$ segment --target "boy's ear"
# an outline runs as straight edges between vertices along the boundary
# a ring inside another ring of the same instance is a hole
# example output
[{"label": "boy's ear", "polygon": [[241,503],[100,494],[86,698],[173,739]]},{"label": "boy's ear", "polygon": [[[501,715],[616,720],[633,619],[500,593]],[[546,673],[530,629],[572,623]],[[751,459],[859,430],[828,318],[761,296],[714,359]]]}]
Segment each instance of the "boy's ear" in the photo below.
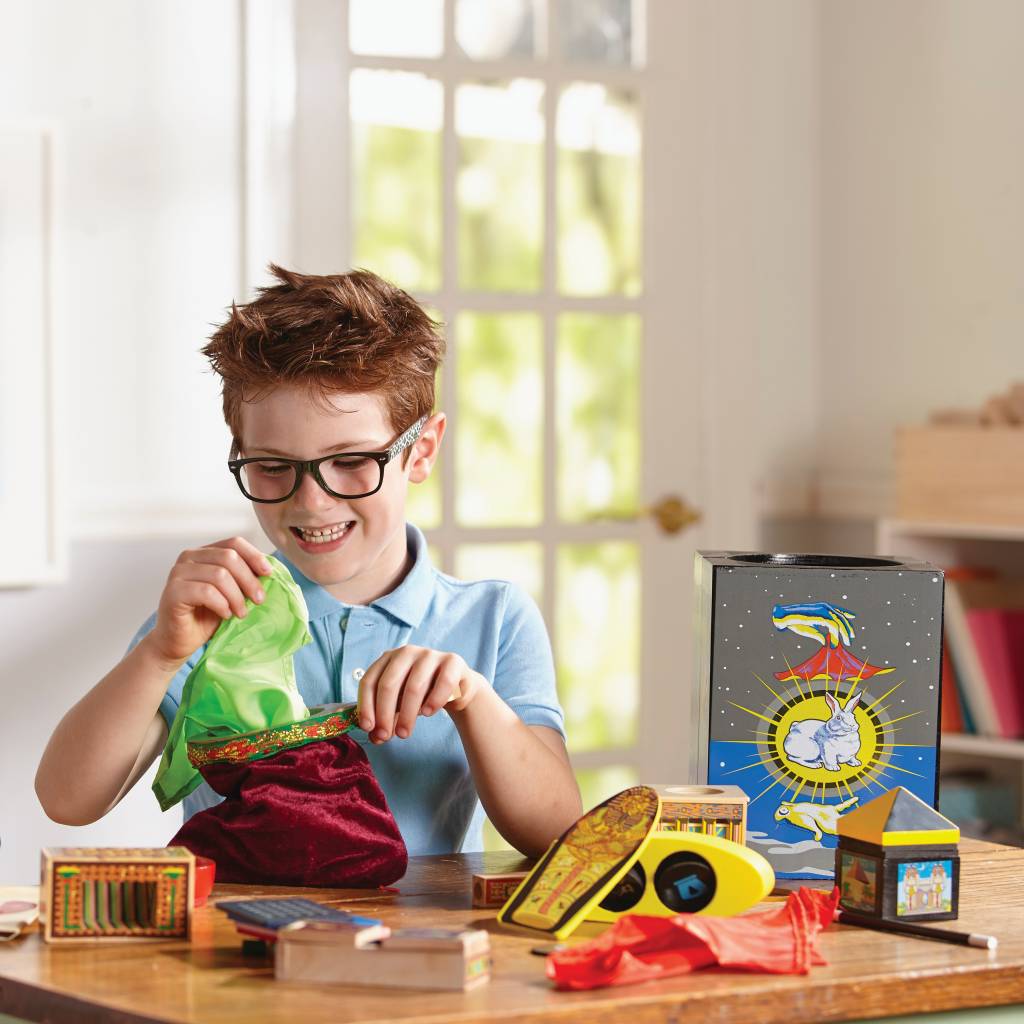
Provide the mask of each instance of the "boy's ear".
[{"label": "boy's ear", "polygon": [[437,458],[446,427],[446,415],[442,412],[437,412],[430,417],[425,424],[418,439],[411,448],[409,463],[410,467],[409,478],[410,482],[419,483],[427,479]]}]

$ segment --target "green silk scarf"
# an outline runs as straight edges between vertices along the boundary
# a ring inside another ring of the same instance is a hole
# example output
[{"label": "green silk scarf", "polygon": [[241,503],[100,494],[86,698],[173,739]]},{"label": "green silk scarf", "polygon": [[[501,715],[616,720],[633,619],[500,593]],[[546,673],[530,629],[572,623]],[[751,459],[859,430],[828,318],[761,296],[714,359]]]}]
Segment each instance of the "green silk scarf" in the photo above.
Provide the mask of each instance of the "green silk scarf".
[{"label": "green silk scarf", "polygon": [[273,572],[260,580],[266,598],[260,605],[246,599],[247,616],[243,618],[233,617],[222,622],[209,641],[202,656],[188,676],[152,788],[162,809],[166,811],[196,788],[202,777],[187,757],[187,741],[201,735],[225,735],[287,725],[307,717],[308,711],[296,687],[292,654],[312,639],[308,630],[308,612],[300,589],[285,566],[272,556],[266,556]]}]

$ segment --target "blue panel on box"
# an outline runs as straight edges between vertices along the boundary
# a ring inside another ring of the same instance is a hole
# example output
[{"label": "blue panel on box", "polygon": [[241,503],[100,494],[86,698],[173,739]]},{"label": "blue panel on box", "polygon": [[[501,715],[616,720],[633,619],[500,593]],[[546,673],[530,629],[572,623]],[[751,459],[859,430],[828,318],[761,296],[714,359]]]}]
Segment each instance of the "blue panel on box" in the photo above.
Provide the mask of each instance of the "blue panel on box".
[{"label": "blue panel on box", "polygon": [[747,844],[767,857],[779,878],[832,877],[837,822],[840,815],[900,784],[932,806],[936,806],[943,584],[942,573],[927,563],[874,558],[856,559],[822,555],[767,555],[717,552],[697,554],[700,645],[694,713],[699,728],[691,774],[698,782],[739,784],[749,796]]}]

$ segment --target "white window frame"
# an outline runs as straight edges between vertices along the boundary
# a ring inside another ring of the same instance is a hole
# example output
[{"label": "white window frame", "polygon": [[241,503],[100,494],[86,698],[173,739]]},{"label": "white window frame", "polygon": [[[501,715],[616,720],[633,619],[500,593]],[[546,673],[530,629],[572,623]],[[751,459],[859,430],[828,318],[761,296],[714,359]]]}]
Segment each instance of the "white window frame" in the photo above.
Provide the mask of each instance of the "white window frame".
[{"label": "white window frame", "polygon": [[[344,0],[304,0],[289,3],[294,36],[252,29],[248,35],[269,41],[281,69],[294,59],[294,119],[290,141],[290,177],[262,176],[293,214],[288,229],[273,236],[274,252],[261,251],[249,259],[250,283],[263,282],[263,264],[272,256],[310,273],[331,273],[351,266],[350,171],[348,79],[353,67],[420,71],[443,82],[445,101],[442,149],[442,286],[439,292],[417,295],[450,322],[460,309],[484,312],[537,311],[544,322],[545,450],[555,452],[555,326],[559,312],[639,313],[642,324],[641,494],[649,503],[672,491],[708,513],[717,509],[723,521],[753,523],[753,507],[739,506],[730,487],[708,488],[707,479],[720,422],[736,418],[715,408],[706,386],[733,368],[700,360],[698,346],[712,328],[716,310],[702,252],[715,216],[704,201],[714,169],[704,153],[712,141],[700,87],[710,74],[706,54],[707,19],[694,4],[648,0],[647,61],[641,69],[561,63],[550,40],[545,59],[474,61],[459,55],[454,40],[454,0],[446,2],[444,55],[437,59],[348,56],[348,7]],[[556,464],[549,458],[544,469],[544,518],[540,527],[502,528],[462,527],[454,521],[455,465],[450,455],[441,462],[443,523],[428,534],[449,570],[459,544],[539,540],[545,548],[542,608],[555,644],[555,561],[557,544],[629,539],[640,544],[642,576],[640,702],[636,744],[572,754],[576,771],[623,765],[633,767],[642,781],[685,781],[687,766],[693,549],[708,543],[702,527],[668,538],[649,520],[574,524],[557,521]],[[537,294],[468,292],[457,287],[455,180],[458,141],[454,129],[454,85],[469,79],[504,80],[523,76],[545,82],[545,238],[543,287]],[[559,86],[572,81],[600,81],[635,94],[642,116],[642,184],[641,293],[635,297],[559,297],[554,232],[556,106]],[[454,345],[441,374],[446,414],[457,429]],[[248,139],[250,161],[270,161],[264,131]],[[247,0],[247,18],[254,23],[268,19],[268,0]],[[269,111],[248,109],[248,120],[258,125],[273,119]],[[249,185],[248,202],[268,205]],[[740,544],[752,542],[750,530],[736,534]]]}]

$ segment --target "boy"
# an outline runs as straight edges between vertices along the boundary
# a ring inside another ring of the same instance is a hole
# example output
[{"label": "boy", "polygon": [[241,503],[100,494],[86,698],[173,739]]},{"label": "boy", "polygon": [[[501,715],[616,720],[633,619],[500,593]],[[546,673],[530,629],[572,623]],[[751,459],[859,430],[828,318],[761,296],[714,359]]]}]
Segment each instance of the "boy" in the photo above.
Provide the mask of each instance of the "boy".
[{"label": "boy", "polygon": [[[439,573],[430,566],[423,537],[403,516],[408,485],[427,479],[445,433],[445,414],[433,412],[435,372],[445,348],[434,324],[411,297],[367,271],[328,276],[303,275],[271,266],[278,283],[232,313],[203,350],[223,382],[224,415],[234,437],[230,468],[268,538],[304,593],[313,641],[294,654],[297,684],[307,706],[358,699],[360,730],[352,735],[364,747],[412,855],[480,848],[483,808],[503,837],[527,856],[537,856],[582,813],[567,755],[548,639],[537,608],[511,584],[494,581],[463,583]],[[114,807],[162,751],[188,675],[219,623],[263,598],[259,580],[270,568],[257,548],[237,537],[183,552],[172,569],[155,613],[140,629],[124,659],[62,718],[47,747],[36,775],[36,790],[46,813],[57,822],[85,825]],[[218,799],[205,784],[185,799],[185,818]]]}]

